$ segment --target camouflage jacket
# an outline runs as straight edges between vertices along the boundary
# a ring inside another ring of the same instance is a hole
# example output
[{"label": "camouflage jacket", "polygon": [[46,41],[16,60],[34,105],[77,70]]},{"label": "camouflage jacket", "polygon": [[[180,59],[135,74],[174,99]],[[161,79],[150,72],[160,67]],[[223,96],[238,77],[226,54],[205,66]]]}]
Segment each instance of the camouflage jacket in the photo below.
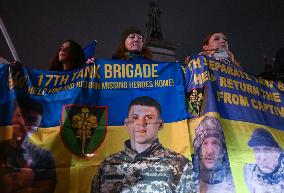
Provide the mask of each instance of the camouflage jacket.
[{"label": "camouflage jacket", "polygon": [[244,176],[246,184],[248,188],[251,193],[284,193],[284,154],[282,153],[279,159],[279,164],[276,168],[276,170],[271,173],[266,174],[260,171],[259,167],[255,164],[245,164],[244,169]]},{"label": "camouflage jacket", "polygon": [[133,192],[138,193],[162,193],[160,192],[173,193],[178,192],[191,193],[196,192],[195,188],[195,184],[193,180],[193,170],[192,163],[185,157],[175,152],[165,148],[156,140],[151,146],[141,153],[138,153],[134,150],[130,148],[130,139],[124,143],[126,147],[124,150],[112,155],[104,160],[101,165],[98,172],[93,181],[91,193],[99,192],[108,193],[124,192],[127,193]]}]

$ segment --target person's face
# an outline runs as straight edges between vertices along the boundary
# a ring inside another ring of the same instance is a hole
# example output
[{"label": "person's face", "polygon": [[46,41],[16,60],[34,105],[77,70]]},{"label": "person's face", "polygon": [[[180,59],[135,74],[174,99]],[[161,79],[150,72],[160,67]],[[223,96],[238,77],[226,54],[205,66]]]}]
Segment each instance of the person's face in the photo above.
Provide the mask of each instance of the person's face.
[{"label": "person's face", "polygon": [[72,43],[68,42],[65,42],[61,45],[60,50],[58,56],[59,57],[58,60],[63,63],[67,63],[70,62],[71,58],[71,48],[70,44]]},{"label": "person's face", "polygon": [[274,171],[278,164],[278,160],[280,156],[280,152],[279,148],[266,146],[257,146],[255,147],[254,148],[254,154],[256,161],[256,163],[260,170],[264,173],[270,173]]},{"label": "person's face", "polygon": [[222,145],[219,139],[218,139],[214,137],[207,137],[203,142],[201,146],[200,156],[203,164],[206,168],[210,170],[215,168],[217,165],[218,160],[219,160],[222,155],[221,153],[223,149],[222,150]]},{"label": "person's face", "polygon": [[125,40],[125,46],[128,51],[138,51],[138,52],[142,51],[143,43],[143,39],[141,35],[134,33],[130,34],[129,34],[127,38]]},{"label": "person's face", "polygon": [[214,33],[209,39],[208,43],[207,44],[203,46],[203,48],[205,51],[209,51],[221,49],[224,50],[228,50],[228,46],[227,37],[222,33]]},{"label": "person's face", "polygon": [[29,110],[24,113],[22,113],[19,107],[16,107],[13,114],[12,120],[13,130],[12,139],[16,146],[21,146],[26,136],[29,132],[33,132],[40,124],[42,117],[41,115],[36,112],[31,110],[29,112]]},{"label": "person's face", "polygon": [[133,105],[130,109],[128,117],[125,121],[125,125],[127,129],[130,136],[132,142],[140,144],[152,144],[155,139],[157,139],[158,133],[159,128],[161,128],[163,123],[159,116],[156,108],[154,107],[145,106],[137,105]]}]

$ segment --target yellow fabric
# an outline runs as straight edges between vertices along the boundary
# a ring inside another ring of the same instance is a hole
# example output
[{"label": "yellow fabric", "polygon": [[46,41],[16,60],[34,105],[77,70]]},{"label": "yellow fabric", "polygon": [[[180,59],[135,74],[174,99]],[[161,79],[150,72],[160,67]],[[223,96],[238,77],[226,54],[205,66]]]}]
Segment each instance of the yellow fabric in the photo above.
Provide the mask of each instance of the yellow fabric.
[{"label": "yellow fabric", "polygon": [[[126,130],[123,126],[108,126],[106,135],[104,141],[96,151],[88,157],[82,158],[75,155],[67,148],[62,140],[60,133],[60,127],[44,128],[40,128],[31,136],[30,141],[34,144],[51,152],[54,157],[56,165],[57,180],[56,193],[73,193],[90,192],[91,183],[98,167],[104,158],[123,149],[125,140],[130,139]],[[166,123],[159,132],[159,141],[166,147],[182,154],[191,159],[191,152],[189,146],[190,146],[187,119],[182,121],[173,123]],[[0,129],[0,139],[7,139],[11,138],[12,128],[10,127],[4,127]]]}]

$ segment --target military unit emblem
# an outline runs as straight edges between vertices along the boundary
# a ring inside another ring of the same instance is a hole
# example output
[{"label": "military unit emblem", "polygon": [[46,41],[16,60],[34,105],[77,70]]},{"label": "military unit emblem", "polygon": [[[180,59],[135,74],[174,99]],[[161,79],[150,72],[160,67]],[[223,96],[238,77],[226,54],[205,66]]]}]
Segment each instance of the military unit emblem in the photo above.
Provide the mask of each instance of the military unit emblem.
[{"label": "military unit emblem", "polygon": [[200,88],[195,88],[191,90],[191,91],[187,93],[188,108],[188,112],[194,116],[198,116],[202,114],[206,107],[207,97],[205,86],[204,86]]},{"label": "military unit emblem", "polygon": [[107,107],[95,107],[83,105],[65,105],[63,109],[61,121],[61,135],[64,142],[66,146],[70,151],[76,155],[81,157],[85,157],[89,154],[93,154],[103,141],[106,134],[107,124]]}]

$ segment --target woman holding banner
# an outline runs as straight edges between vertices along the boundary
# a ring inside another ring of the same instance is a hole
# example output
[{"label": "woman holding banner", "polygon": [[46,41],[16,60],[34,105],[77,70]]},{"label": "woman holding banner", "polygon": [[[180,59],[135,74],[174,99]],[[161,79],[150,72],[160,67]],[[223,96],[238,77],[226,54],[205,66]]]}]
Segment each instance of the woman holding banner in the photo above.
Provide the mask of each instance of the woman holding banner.
[{"label": "woman holding banner", "polygon": [[[216,59],[222,61],[222,62],[230,65],[234,65],[240,67],[241,67],[240,63],[237,61],[233,53],[229,50],[228,41],[226,34],[223,32],[212,32],[214,33],[210,33],[203,41],[202,46],[202,52],[200,52],[201,55],[205,55]],[[185,63],[188,64],[190,60],[190,56],[185,59]]]},{"label": "woman holding banner", "polygon": [[151,59],[152,57],[151,51],[147,48],[144,47],[144,39],[142,34],[140,30],[136,27],[132,26],[125,29],[121,35],[121,40],[119,46],[116,51],[113,57],[113,59],[131,60],[138,59]]},{"label": "woman holding banner", "polygon": [[49,65],[49,70],[56,71],[67,71],[77,69],[85,65],[86,61],[85,55],[83,50],[81,46],[77,43],[71,40],[68,40],[63,42],[63,43],[54,56]]}]

